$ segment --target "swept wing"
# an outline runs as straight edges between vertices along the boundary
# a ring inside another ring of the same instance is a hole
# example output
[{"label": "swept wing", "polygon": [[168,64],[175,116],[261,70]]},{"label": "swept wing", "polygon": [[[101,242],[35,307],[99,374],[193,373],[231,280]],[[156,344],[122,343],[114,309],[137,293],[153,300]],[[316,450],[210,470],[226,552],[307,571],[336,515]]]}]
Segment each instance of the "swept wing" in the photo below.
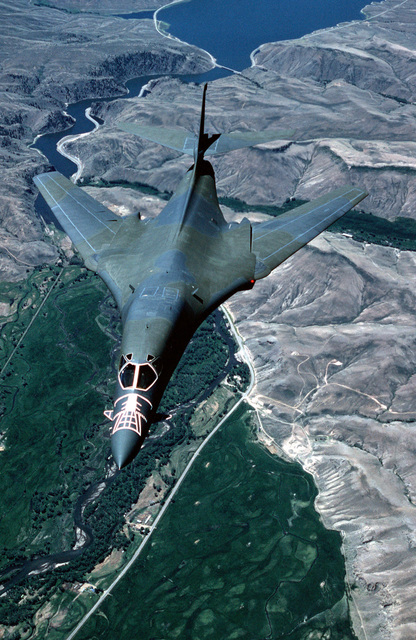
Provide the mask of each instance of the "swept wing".
[{"label": "swept wing", "polygon": [[88,267],[95,271],[96,267],[94,256],[111,243],[122,221],[116,215],[58,172],[51,172],[35,176],[34,181],[57,219],[80,253]]},{"label": "swept wing", "polygon": [[349,186],[331,192],[311,202],[296,208],[269,221],[253,226],[252,241],[252,250],[257,257],[255,272],[255,280],[266,277],[272,270],[324,230],[368,195],[365,191]]}]

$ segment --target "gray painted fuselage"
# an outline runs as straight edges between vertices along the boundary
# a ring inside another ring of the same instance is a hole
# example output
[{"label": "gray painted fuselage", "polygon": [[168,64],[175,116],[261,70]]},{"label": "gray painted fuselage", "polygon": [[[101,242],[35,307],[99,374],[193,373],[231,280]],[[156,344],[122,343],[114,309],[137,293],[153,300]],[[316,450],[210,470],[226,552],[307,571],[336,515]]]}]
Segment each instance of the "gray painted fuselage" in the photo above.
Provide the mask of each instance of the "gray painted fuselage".
[{"label": "gray painted fuselage", "polygon": [[251,288],[254,283],[255,258],[250,249],[251,224],[231,225],[226,222],[218,205],[214,176],[211,164],[204,160],[199,162],[197,168],[191,168],[182,181],[176,193],[156,220],[145,226],[140,243],[140,253],[135,257],[135,245],[124,242],[122,255],[104,253],[100,261],[107,272],[112,273],[112,264],[130,266],[128,273],[130,294],[122,307],[123,334],[121,352],[133,363],[142,364],[150,361],[158,377],[149,389],[124,389],[119,375],[113,413],[108,415],[116,422],[119,409],[129,402],[132,409],[140,414],[140,434],[120,425],[112,435],[113,455],[120,468],[134,458],[147,434],[166,386],[195,330],[209,313],[236,291]]}]

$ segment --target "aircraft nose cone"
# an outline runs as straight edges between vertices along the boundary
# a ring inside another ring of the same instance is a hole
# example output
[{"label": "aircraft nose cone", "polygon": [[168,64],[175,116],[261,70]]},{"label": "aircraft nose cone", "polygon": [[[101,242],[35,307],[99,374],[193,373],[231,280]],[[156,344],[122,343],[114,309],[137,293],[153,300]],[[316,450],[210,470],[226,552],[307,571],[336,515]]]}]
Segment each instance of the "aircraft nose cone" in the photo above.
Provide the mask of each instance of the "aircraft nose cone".
[{"label": "aircraft nose cone", "polygon": [[137,454],[139,450],[143,440],[136,432],[130,429],[120,429],[112,435],[111,440],[112,454],[119,469],[121,469],[131,462]]}]

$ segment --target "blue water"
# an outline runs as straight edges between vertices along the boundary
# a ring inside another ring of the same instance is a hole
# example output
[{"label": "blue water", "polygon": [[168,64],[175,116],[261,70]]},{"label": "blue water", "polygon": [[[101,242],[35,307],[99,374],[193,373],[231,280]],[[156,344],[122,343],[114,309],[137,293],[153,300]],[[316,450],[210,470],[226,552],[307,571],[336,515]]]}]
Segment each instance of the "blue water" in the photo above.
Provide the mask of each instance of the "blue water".
[{"label": "blue water", "polygon": [[153,19],[154,11],[143,10],[143,11],[131,13],[123,14],[115,14],[115,17],[119,17],[125,19]]},{"label": "blue water", "polygon": [[[314,30],[335,25],[340,22],[363,18],[359,11],[365,4],[365,0],[193,0],[159,11],[158,19],[170,23],[169,32],[184,41],[198,46],[210,52],[223,65],[238,71],[250,66],[249,54],[262,43],[300,37]],[[114,98],[88,99],[68,106],[67,111],[77,122],[66,131],[43,135],[34,146],[43,152],[55,168],[68,177],[76,171],[76,165],[57,152],[56,145],[63,135],[74,135],[90,131],[95,125],[85,117],[85,110],[92,102],[113,100]],[[224,69],[217,68],[203,74],[178,76],[185,82],[200,83],[213,80],[228,74]],[[128,93],[117,98],[128,98],[137,96],[152,76],[132,79],[126,83]],[[130,14],[118,15],[124,19],[149,18],[153,15],[150,11]]]},{"label": "blue water", "polygon": [[[63,156],[58,152],[56,147],[61,138],[70,135],[76,135],[90,131],[94,128],[94,124],[90,120],[85,117],[85,111],[94,102],[107,102],[115,99],[115,96],[108,98],[99,98],[83,100],[69,105],[66,110],[68,114],[75,119],[75,123],[66,130],[44,135],[39,138],[33,146],[43,152],[52,165],[59,171],[68,177],[74,173],[77,169],[76,165],[71,161]],[[150,80],[152,76],[148,76],[130,80],[126,84],[127,90],[126,94],[117,97],[118,99],[123,98],[129,98],[138,95],[142,87]]]},{"label": "blue water", "polygon": [[263,43],[281,40],[298,38],[312,31],[332,26],[344,21],[363,19],[364,15],[359,13],[367,3],[363,0],[193,0],[158,11],[158,19],[169,24],[168,32],[184,41],[198,46],[208,51],[216,58],[218,63],[239,71],[250,66],[250,53]]}]

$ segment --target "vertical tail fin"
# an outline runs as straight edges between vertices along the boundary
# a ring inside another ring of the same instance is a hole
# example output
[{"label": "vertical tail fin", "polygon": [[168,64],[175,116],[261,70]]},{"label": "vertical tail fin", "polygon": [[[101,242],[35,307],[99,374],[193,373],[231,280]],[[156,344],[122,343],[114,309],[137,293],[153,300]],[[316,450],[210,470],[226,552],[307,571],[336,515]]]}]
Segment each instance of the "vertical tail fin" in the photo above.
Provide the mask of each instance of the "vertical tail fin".
[{"label": "vertical tail fin", "polygon": [[204,138],[206,135],[204,131],[205,121],[205,107],[207,87],[207,83],[204,84],[203,92],[201,109],[198,139],[195,151],[194,158],[195,164],[199,158],[203,157],[204,150],[203,145]]},{"label": "vertical tail fin", "polygon": [[204,84],[203,92],[201,110],[198,138],[197,146],[195,147],[194,158],[195,164],[200,160],[202,160],[205,153],[210,146],[219,138],[221,134],[214,134],[210,136],[204,132],[205,122],[205,107],[207,87],[207,83]]}]

